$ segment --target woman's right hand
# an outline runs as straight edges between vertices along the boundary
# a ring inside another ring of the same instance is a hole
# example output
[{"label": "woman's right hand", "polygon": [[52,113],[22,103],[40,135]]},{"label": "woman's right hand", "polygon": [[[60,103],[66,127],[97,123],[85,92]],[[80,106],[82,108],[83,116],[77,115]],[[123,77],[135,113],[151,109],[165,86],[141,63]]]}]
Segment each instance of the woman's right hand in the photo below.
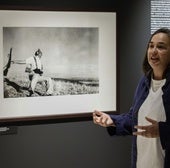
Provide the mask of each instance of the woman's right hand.
[{"label": "woman's right hand", "polygon": [[115,126],[115,124],[109,115],[103,112],[96,110],[93,112],[93,121],[94,123],[104,127]]}]

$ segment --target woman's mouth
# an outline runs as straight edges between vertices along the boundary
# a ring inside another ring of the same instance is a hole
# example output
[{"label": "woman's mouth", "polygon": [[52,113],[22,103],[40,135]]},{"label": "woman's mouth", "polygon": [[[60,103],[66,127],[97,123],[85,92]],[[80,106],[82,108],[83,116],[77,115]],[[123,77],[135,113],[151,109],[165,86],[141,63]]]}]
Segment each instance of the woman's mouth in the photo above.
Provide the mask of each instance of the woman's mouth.
[{"label": "woman's mouth", "polygon": [[157,57],[151,57],[151,62],[155,64],[155,63],[159,62],[159,58]]}]

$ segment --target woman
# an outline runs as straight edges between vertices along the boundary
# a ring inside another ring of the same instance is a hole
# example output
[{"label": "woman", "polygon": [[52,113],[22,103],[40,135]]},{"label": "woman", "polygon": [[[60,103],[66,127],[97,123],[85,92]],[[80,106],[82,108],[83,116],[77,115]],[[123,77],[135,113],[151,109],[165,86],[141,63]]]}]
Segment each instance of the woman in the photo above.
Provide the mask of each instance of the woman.
[{"label": "woman", "polygon": [[133,135],[132,168],[168,168],[170,165],[170,65],[170,30],[166,28],[162,28],[154,32],[151,37],[149,41],[146,53],[143,64],[144,75],[141,79],[136,90],[134,98],[134,102],[128,113],[117,115],[110,115],[96,110],[93,114],[93,119],[94,123],[108,128],[107,129],[110,135]]}]

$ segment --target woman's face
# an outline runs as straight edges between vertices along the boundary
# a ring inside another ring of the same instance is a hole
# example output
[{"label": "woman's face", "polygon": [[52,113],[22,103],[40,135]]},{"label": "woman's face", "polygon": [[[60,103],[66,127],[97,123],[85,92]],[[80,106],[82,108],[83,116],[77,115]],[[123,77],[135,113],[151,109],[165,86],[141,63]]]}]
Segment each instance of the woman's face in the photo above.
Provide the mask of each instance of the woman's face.
[{"label": "woman's face", "polygon": [[147,51],[148,61],[154,72],[157,71],[158,73],[158,71],[163,73],[167,66],[170,62],[170,38],[166,35],[168,34],[163,33],[159,33],[157,34],[156,34],[152,37],[150,42],[149,43],[148,49]]}]

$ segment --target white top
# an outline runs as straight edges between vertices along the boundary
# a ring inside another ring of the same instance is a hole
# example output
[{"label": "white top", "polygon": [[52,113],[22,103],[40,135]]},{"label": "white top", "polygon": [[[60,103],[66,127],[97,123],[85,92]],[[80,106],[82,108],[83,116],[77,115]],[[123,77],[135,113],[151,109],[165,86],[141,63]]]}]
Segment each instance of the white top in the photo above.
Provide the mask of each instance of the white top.
[{"label": "white top", "polygon": [[[139,110],[138,117],[138,125],[152,125],[145,118],[146,116],[159,122],[160,121],[165,121],[166,117],[162,99],[162,93],[163,95],[162,88],[163,84],[164,86],[166,79],[157,81],[152,79],[151,83],[151,87],[148,96],[142,105]],[[164,162],[164,158],[165,154],[160,142],[160,138],[148,138],[141,136],[137,136],[137,168],[163,168]]]},{"label": "white top", "polygon": [[35,70],[33,69],[39,68],[37,69],[42,69],[42,64],[40,59],[37,55],[36,57],[32,56],[34,57],[28,57],[30,58],[26,59],[26,64],[30,64],[32,69]]}]

